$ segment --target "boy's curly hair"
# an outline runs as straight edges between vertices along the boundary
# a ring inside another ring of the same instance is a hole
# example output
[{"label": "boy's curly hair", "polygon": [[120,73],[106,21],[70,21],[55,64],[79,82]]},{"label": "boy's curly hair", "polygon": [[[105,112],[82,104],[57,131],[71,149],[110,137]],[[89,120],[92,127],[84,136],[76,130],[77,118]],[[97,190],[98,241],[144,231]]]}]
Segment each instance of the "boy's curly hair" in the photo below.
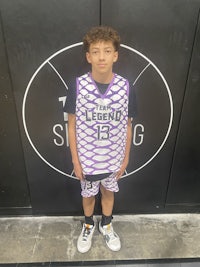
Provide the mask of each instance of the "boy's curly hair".
[{"label": "boy's curly hair", "polygon": [[90,45],[99,41],[110,41],[112,42],[116,52],[117,50],[118,52],[120,45],[120,37],[117,31],[112,28],[108,26],[98,26],[90,29],[90,31],[84,36],[83,41],[83,46],[85,51],[88,52],[89,50]]}]

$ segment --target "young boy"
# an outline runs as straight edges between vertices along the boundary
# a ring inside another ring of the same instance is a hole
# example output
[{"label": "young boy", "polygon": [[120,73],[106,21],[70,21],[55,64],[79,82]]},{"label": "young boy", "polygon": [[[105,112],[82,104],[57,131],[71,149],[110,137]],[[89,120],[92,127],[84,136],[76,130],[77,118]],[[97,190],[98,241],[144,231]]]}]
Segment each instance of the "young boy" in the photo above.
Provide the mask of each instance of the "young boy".
[{"label": "young boy", "polygon": [[92,238],[95,228],[93,217],[95,202],[95,197],[100,190],[101,194],[102,218],[99,224],[99,230],[104,236],[108,247],[113,251],[118,251],[121,247],[120,237],[114,232],[112,224],[112,214],[114,202],[114,192],[119,192],[118,181],[123,174],[128,164],[132,135],[132,125],[131,121],[135,110],[130,106],[129,85],[127,80],[113,72],[113,65],[118,59],[118,52],[120,44],[120,38],[117,32],[110,27],[102,26],[91,28],[82,41],[86,52],[86,59],[91,65],[91,72],[77,78],[76,93],[68,96],[67,101],[66,110],[68,114],[69,141],[75,175],[80,180],[82,192],[81,191],[85,221],[80,235],[78,239],[77,246],[79,252],[84,253],[91,249]]}]

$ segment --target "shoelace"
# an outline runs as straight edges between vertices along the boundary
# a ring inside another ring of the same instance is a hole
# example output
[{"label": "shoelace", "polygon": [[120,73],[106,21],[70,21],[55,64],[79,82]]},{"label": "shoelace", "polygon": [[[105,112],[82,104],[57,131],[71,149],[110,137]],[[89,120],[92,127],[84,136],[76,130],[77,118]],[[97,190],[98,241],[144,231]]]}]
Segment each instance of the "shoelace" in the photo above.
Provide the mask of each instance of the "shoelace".
[{"label": "shoelace", "polygon": [[105,232],[107,237],[108,238],[110,239],[108,240],[113,240],[117,238],[115,233],[112,227],[109,225],[106,230]]},{"label": "shoelace", "polygon": [[89,228],[88,225],[86,225],[83,232],[83,240],[86,241],[87,241],[88,236],[90,235],[91,231],[92,228]]}]

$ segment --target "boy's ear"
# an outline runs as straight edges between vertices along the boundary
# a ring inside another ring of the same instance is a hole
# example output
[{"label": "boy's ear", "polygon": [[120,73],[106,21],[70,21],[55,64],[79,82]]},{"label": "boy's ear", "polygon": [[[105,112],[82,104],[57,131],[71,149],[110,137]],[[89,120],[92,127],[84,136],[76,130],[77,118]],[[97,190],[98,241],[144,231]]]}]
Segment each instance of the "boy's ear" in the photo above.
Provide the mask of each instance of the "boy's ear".
[{"label": "boy's ear", "polygon": [[118,51],[115,51],[114,54],[114,58],[113,62],[116,62],[118,59],[118,55],[119,57]]},{"label": "boy's ear", "polygon": [[89,52],[86,52],[86,58],[89,64],[90,62],[91,64],[90,56]]}]

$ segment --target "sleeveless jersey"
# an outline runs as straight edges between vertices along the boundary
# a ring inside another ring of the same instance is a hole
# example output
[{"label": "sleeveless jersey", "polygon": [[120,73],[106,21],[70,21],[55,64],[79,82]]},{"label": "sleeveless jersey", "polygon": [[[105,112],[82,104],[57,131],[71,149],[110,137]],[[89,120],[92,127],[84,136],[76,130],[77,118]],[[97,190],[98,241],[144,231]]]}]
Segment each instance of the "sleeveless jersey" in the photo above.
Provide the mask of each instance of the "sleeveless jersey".
[{"label": "sleeveless jersey", "polygon": [[76,128],[77,148],[79,159],[83,169],[84,174],[93,175],[97,174],[115,172],[119,170],[125,155],[125,151],[127,134],[128,108],[129,82],[126,79],[114,73],[114,77],[103,96],[99,91],[90,73],[89,73],[77,78],[76,118]]}]

